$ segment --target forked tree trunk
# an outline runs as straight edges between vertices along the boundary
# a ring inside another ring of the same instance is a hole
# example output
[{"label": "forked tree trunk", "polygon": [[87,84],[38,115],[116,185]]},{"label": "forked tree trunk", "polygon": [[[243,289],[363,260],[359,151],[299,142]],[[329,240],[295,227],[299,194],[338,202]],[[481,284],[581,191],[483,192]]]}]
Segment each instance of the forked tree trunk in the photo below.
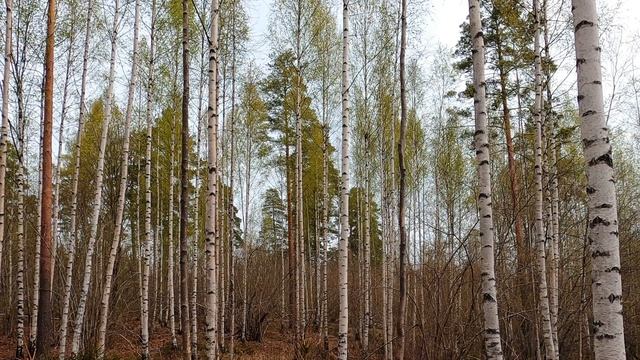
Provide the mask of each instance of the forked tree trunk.
[{"label": "forked tree trunk", "polygon": [[350,85],[349,70],[349,8],[350,0],[343,0],[343,8],[342,65],[342,76],[341,81],[342,103],[342,144],[341,155],[342,159],[341,168],[341,177],[340,218],[340,231],[338,263],[339,271],[338,277],[339,295],[338,351],[338,360],[346,360],[348,355],[348,251],[348,242],[350,234],[349,223],[349,169],[350,163],[349,158],[350,154],[349,145],[350,132],[349,123],[349,89]]},{"label": "forked tree trunk", "polygon": [[489,135],[486,102],[486,85],[484,72],[485,62],[484,39],[480,14],[480,0],[469,0],[470,24],[470,35],[473,40],[473,79],[475,91],[474,101],[475,123],[475,130],[474,143],[476,151],[476,160],[478,168],[478,202],[480,221],[481,255],[482,301],[484,320],[484,329],[485,350],[488,359],[499,360],[503,359],[498,312],[497,295],[494,262],[494,231],[492,207],[491,182],[491,168]]},{"label": "forked tree trunk", "polygon": [[108,138],[108,132],[109,126],[112,116],[112,110],[114,94],[114,86],[115,68],[119,15],[119,0],[115,0],[115,9],[111,39],[111,51],[107,95],[104,107],[104,118],[102,124],[100,146],[98,156],[98,161],[96,173],[95,189],[88,242],[83,280],[75,323],[72,345],[72,356],[79,355],[81,337],[83,328],[90,282],[92,273],[93,257],[97,237],[98,225],[101,210],[102,200],[103,170],[104,170],[105,154]]},{"label": "forked tree trunk", "polygon": [[99,328],[98,329],[97,352],[98,359],[104,358],[104,353],[106,349],[106,337],[109,309],[109,300],[110,300],[116,257],[118,252],[122,230],[122,226],[127,187],[130,139],[130,125],[133,114],[133,108],[134,96],[137,85],[138,71],[138,43],[140,16],[140,0],[135,0],[135,14],[133,40],[133,52],[131,72],[128,92],[127,105],[125,115],[123,148],[121,163],[118,202],[115,219],[114,230],[109,257],[106,270],[105,281],[101,301]]},{"label": "forked tree trunk", "polygon": [[218,299],[218,287],[216,270],[217,264],[216,258],[217,210],[217,180],[218,174],[217,165],[217,128],[218,118],[217,89],[218,79],[217,75],[218,53],[218,29],[219,11],[218,0],[211,0],[211,20],[208,41],[209,54],[208,71],[208,107],[207,114],[208,122],[207,129],[208,149],[207,162],[208,176],[207,180],[206,243],[206,280],[207,284],[206,309],[206,330],[205,334],[207,359],[212,360],[217,359],[217,348],[218,326],[217,321]]},{"label": "forked tree trunk", "polygon": [[91,18],[93,7],[93,0],[89,0],[87,8],[83,54],[79,114],[78,125],[74,153],[74,173],[72,181],[71,206],[69,242],[68,259],[66,267],[62,316],[60,328],[59,357],[60,360],[64,359],[66,351],[66,343],[71,294],[71,289],[77,239],[77,211],[78,191],[80,167],[80,153],[84,120],[86,88],[88,65],[88,58]]},{"label": "forked tree trunk", "polygon": [[534,0],[533,4],[534,8],[535,24],[534,46],[535,62],[535,99],[533,116],[536,124],[535,175],[536,194],[535,203],[535,235],[537,250],[537,256],[539,279],[539,297],[543,336],[545,345],[546,357],[552,360],[556,360],[556,355],[553,340],[551,324],[551,318],[548,293],[546,269],[545,234],[543,216],[543,205],[542,162],[542,130],[543,123],[542,110],[543,106],[542,89],[542,76],[540,52],[540,15],[538,0]]},{"label": "forked tree trunk", "polygon": [[572,0],[573,17],[577,66],[579,112],[582,119],[581,132],[587,171],[588,186],[587,187],[589,213],[589,238],[591,242],[592,285],[594,337],[593,347],[596,360],[622,359],[626,357],[625,350],[622,299],[622,279],[621,281],[617,205],[614,172],[612,160],[612,148],[609,137],[609,132],[604,114],[601,66],[601,49],[599,45],[598,20],[595,0]]},{"label": "forked tree trunk", "polygon": [[[2,265],[5,223],[5,197],[6,177],[7,155],[9,128],[9,92],[10,88],[9,84],[11,76],[11,65],[13,62],[12,43],[13,25],[13,0],[5,0],[5,7],[6,11],[5,16],[5,42],[3,78],[2,97],[2,120],[0,132],[0,273],[2,273]],[[0,280],[0,289],[4,286]]]}]

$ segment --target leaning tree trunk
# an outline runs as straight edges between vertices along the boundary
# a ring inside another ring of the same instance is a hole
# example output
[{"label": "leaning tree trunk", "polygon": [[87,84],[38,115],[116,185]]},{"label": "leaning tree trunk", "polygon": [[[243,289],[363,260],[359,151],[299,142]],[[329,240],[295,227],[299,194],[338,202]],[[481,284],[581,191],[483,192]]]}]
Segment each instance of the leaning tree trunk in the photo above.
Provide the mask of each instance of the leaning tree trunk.
[{"label": "leaning tree trunk", "polygon": [[39,261],[40,267],[38,276],[40,280],[37,332],[37,351],[40,357],[45,358],[49,355],[50,346],[52,342],[52,300],[51,296],[52,290],[51,278],[52,274],[53,241],[52,236],[52,204],[51,200],[52,194],[52,134],[53,112],[54,52],[56,9],[56,0],[49,0],[47,20],[47,32],[45,57],[44,106],[43,129],[42,166],[41,213],[40,231],[41,237],[40,249],[41,255]]},{"label": "leaning tree trunk", "polygon": [[120,243],[128,177],[128,170],[130,139],[130,125],[133,114],[133,108],[134,94],[137,86],[138,68],[138,43],[140,16],[140,0],[135,0],[135,15],[133,41],[133,52],[130,83],[129,84],[127,104],[125,115],[123,150],[121,164],[118,203],[115,220],[114,230],[108,263],[107,264],[104,287],[101,301],[100,318],[98,331],[97,350],[97,355],[98,359],[104,358],[109,308],[109,298],[110,298],[116,259]]},{"label": "leaning tree trunk", "polygon": [[536,197],[535,200],[535,236],[537,247],[537,254],[539,278],[539,296],[546,355],[548,359],[556,360],[556,355],[553,341],[546,271],[545,236],[543,214],[542,153],[542,129],[543,123],[542,110],[543,106],[542,89],[542,76],[540,52],[540,18],[538,0],[534,0],[533,4],[534,8],[535,22],[534,48],[535,58],[535,96],[534,111],[533,115],[536,127],[535,172]]},{"label": "leaning tree trunk", "polygon": [[[12,0],[6,0],[5,3],[6,12],[5,17],[5,44],[3,77],[2,100],[2,120],[0,134],[0,274],[2,274],[2,265],[5,223],[5,196],[6,178],[7,156],[9,125],[8,115],[9,111],[9,84],[11,76],[11,64],[13,63],[12,44],[12,37],[13,29],[12,25],[13,15],[13,11]],[[0,290],[4,286],[0,277]]]},{"label": "leaning tree trunk", "polygon": [[341,81],[342,101],[342,145],[341,154],[342,158],[341,171],[340,227],[339,252],[338,262],[339,270],[338,287],[339,285],[339,313],[338,336],[338,360],[346,360],[348,355],[348,242],[350,234],[349,223],[349,139],[350,135],[349,120],[349,9],[350,0],[343,0],[343,22],[342,77]]},{"label": "leaning tree trunk", "polygon": [[488,359],[503,359],[498,313],[494,260],[494,230],[491,198],[491,167],[486,100],[486,85],[484,72],[485,62],[484,39],[480,14],[480,0],[469,0],[470,22],[470,34],[473,41],[473,77],[475,92],[474,101],[475,123],[475,132],[474,141],[476,152],[476,160],[478,168],[478,203],[480,219],[481,255],[482,303],[484,318],[484,328],[485,350]]},{"label": "leaning tree trunk", "polygon": [[395,358],[400,360],[404,358],[405,340],[404,335],[405,331],[406,301],[406,296],[407,292],[406,285],[405,263],[407,240],[405,219],[406,173],[405,153],[407,112],[405,68],[406,36],[406,11],[407,5],[406,0],[402,0],[401,5],[401,23],[400,66],[400,83],[401,117],[400,130],[398,146],[399,182],[398,217],[399,243],[399,313],[397,323],[397,351]]},{"label": "leaning tree trunk", "polygon": [[111,37],[111,52],[108,83],[107,96],[104,108],[104,118],[101,131],[101,137],[96,174],[95,189],[90,227],[90,232],[87,249],[83,281],[80,296],[76,318],[72,343],[72,356],[78,356],[80,348],[80,343],[82,332],[92,271],[93,254],[95,250],[95,245],[97,237],[98,225],[101,210],[102,200],[103,170],[104,170],[105,154],[108,138],[108,132],[109,126],[112,116],[112,108],[114,96],[114,90],[115,66],[119,17],[119,0],[115,0],[115,9],[113,25]]},{"label": "leaning tree trunk", "polygon": [[77,238],[77,211],[78,191],[80,167],[80,154],[85,106],[84,105],[86,93],[86,83],[88,68],[88,59],[90,28],[93,0],[88,0],[87,14],[83,53],[83,62],[82,69],[79,114],[78,125],[74,153],[74,173],[72,181],[71,206],[68,260],[66,267],[65,282],[62,317],[60,330],[59,353],[60,360],[64,359],[66,351],[66,341],[67,335],[71,293],[71,289]]},{"label": "leaning tree trunk", "polygon": [[191,356],[191,340],[189,304],[189,282],[188,284],[189,270],[187,229],[188,223],[189,189],[189,170],[188,166],[189,152],[188,144],[189,138],[189,89],[190,91],[189,79],[189,0],[182,0],[182,55],[183,84],[182,109],[181,143],[181,176],[180,183],[181,187],[180,206],[179,240],[180,266],[180,298],[182,342],[182,351],[183,359],[190,360]]},{"label": "leaning tree trunk", "polygon": [[609,132],[604,114],[601,67],[596,2],[592,0],[572,0],[577,67],[579,112],[582,119],[581,131],[585,160],[587,165],[589,220],[589,238],[591,242],[592,285],[594,337],[593,346],[596,360],[625,359],[625,350],[622,301],[622,285],[620,267],[617,208],[615,181]]},{"label": "leaning tree trunk", "polygon": [[207,286],[206,299],[206,329],[205,334],[207,359],[212,360],[217,359],[217,344],[218,330],[217,326],[218,288],[216,269],[217,264],[216,259],[216,230],[217,202],[217,179],[218,175],[217,164],[217,131],[218,115],[217,94],[218,80],[217,75],[218,53],[218,29],[219,11],[218,0],[211,0],[211,20],[208,41],[209,54],[208,73],[208,106],[207,115],[208,119],[207,132],[208,147],[207,162],[208,173],[207,184],[206,239],[206,282]]}]

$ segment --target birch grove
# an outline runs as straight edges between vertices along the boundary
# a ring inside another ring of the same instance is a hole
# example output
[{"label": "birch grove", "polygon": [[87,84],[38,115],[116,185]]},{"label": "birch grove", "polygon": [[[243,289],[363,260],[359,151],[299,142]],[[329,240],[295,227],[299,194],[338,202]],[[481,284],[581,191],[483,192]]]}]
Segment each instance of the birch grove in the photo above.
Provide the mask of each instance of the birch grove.
[{"label": "birch grove", "polygon": [[45,0],[6,0],[0,16],[2,95],[0,138],[0,358],[180,359],[624,359],[640,352],[640,326],[636,320],[640,281],[636,273],[640,179],[638,143],[640,84],[634,50],[638,47],[636,14],[640,3],[622,0],[613,7],[590,0],[479,1],[428,3],[399,0],[276,0],[269,2],[203,0],[86,2]]}]

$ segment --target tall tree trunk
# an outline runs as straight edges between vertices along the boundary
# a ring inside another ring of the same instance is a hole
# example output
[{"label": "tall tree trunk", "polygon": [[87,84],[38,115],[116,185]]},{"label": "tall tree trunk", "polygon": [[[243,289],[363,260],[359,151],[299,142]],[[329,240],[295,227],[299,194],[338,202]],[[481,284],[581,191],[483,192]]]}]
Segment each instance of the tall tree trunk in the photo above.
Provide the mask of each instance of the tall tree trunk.
[{"label": "tall tree trunk", "polygon": [[[17,151],[18,164],[17,179],[17,233],[18,255],[18,265],[16,282],[17,290],[16,313],[17,317],[16,334],[16,359],[22,359],[24,354],[24,324],[25,320],[24,305],[25,301],[24,286],[24,279],[25,263],[24,259],[25,243],[24,219],[25,211],[24,197],[25,187],[24,133],[25,123],[23,104],[23,94],[22,81],[20,80],[17,85],[18,108],[17,143],[15,147]],[[35,341],[35,330],[33,336]]]},{"label": "tall tree trunk", "polygon": [[343,0],[343,8],[342,65],[342,76],[341,81],[342,103],[342,144],[341,155],[342,159],[341,168],[340,225],[340,231],[338,263],[339,271],[338,277],[339,295],[338,352],[338,360],[346,360],[348,355],[348,258],[348,243],[350,234],[349,223],[349,168],[350,164],[349,157],[349,140],[350,136],[349,119],[349,89],[350,85],[349,68],[349,8],[350,0]]},{"label": "tall tree trunk", "polygon": [[96,174],[95,189],[90,227],[90,233],[88,243],[84,273],[74,330],[72,344],[72,356],[76,356],[79,354],[81,338],[91,277],[93,257],[97,237],[98,225],[101,210],[102,200],[103,170],[104,170],[105,154],[108,138],[108,132],[109,126],[112,116],[112,108],[114,96],[114,88],[115,69],[116,51],[119,17],[119,0],[115,0],[115,9],[113,25],[111,36],[111,51],[108,82],[107,95],[104,108],[104,117],[102,125],[100,144]]},{"label": "tall tree trunk", "polygon": [[109,302],[111,294],[115,263],[119,247],[122,230],[122,226],[127,187],[130,139],[130,125],[133,114],[133,108],[134,96],[137,84],[138,70],[138,43],[140,16],[140,0],[135,0],[135,13],[133,41],[133,53],[130,80],[128,89],[127,108],[126,106],[124,129],[124,141],[123,141],[118,202],[115,219],[114,230],[108,263],[106,268],[105,281],[101,301],[100,316],[97,345],[98,359],[104,358],[104,353],[106,349],[106,337],[109,309]]},{"label": "tall tree trunk", "polygon": [[558,337],[559,298],[559,202],[556,147],[555,134],[557,127],[557,116],[552,112],[551,75],[549,64],[551,58],[549,46],[549,29],[547,15],[547,0],[543,0],[542,17],[544,32],[544,48],[547,59],[544,69],[545,77],[545,86],[549,112],[548,110],[547,117],[552,119],[547,120],[548,138],[549,150],[547,152],[549,171],[549,186],[551,214],[550,231],[551,236],[550,253],[551,257],[550,276],[550,286],[551,318],[552,332],[557,359],[560,353]]},{"label": "tall tree trunk", "polygon": [[609,132],[604,114],[599,38],[596,5],[595,0],[572,0],[577,68],[579,113],[582,119],[581,132],[587,171],[588,184],[587,188],[589,215],[589,238],[591,242],[592,285],[594,338],[593,346],[596,360],[613,359],[625,359],[625,350],[622,301],[622,283],[620,269],[620,264],[617,204],[612,156],[612,148],[609,137]]},{"label": "tall tree trunk", "polygon": [[189,0],[182,0],[182,67],[183,83],[182,106],[181,147],[181,177],[180,182],[181,186],[179,235],[180,239],[180,297],[182,344],[182,352],[184,360],[190,360],[191,356],[191,340],[189,304],[189,276],[187,227],[188,223],[189,189],[189,149],[188,145],[189,137],[189,94],[190,90],[189,77]]},{"label": "tall tree trunk", "polygon": [[[12,44],[13,24],[13,0],[5,0],[5,38],[3,78],[2,97],[2,120],[0,134],[0,273],[2,273],[2,265],[5,223],[5,197],[6,177],[7,155],[9,128],[9,84],[11,76],[11,65],[13,62]],[[4,291],[4,286],[0,278],[0,289]]]},{"label": "tall tree trunk", "polygon": [[298,340],[304,339],[306,331],[305,290],[306,277],[305,270],[305,243],[303,214],[302,177],[302,125],[301,102],[302,71],[301,62],[302,51],[301,47],[302,15],[302,7],[303,1],[298,0],[296,8],[297,13],[296,20],[296,65],[297,75],[295,113],[296,125],[296,163],[295,167],[296,197],[296,223],[295,227],[296,231],[297,266],[297,282],[298,296],[297,300],[298,311],[297,318],[300,331],[298,335]]},{"label": "tall tree trunk", "polygon": [[175,250],[174,243],[174,226],[173,222],[174,216],[174,190],[175,178],[174,174],[175,142],[175,117],[173,115],[170,128],[171,132],[170,158],[169,193],[168,216],[168,236],[169,244],[168,248],[167,281],[167,287],[169,304],[167,308],[169,324],[171,335],[172,347],[177,348],[176,328],[175,319],[175,305],[174,268],[175,270],[174,257]]},{"label": "tall tree trunk", "polygon": [[475,92],[474,101],[475,123],[475,132],[474,141],[476,152],[476,160],[478,168],[478,202],[480,221],[481,255],[482,303],[484,318],[484,329],[485,349],[487,358],[501,360],[503,357],[500,334],[494,261],[494,232],[491,189],[491,168],[489,136],[486,102],[486,85],[484,72],[485,62],[484,39],[480,14],[480,0],[469,0],[470,22],[470,35],[473,40],[473,76]]},{"label": "tall tree trunk", "polygon": [[252,130],[248,127],[246,130],[247,135],[245,140],[246,142],[245,179],[245,197],[243,221],[243,232],[244,236],[243,247],[244,252],[243,261],[243,274],[242,307],[241,339],[244,343],[246,339],[247,313],[247,291],[248,269],[249,245],[248,228],[250,200],[251,178],[252,145],[251,132]]},{"label": "tall tree trunk", "polygon": [[[153,239],[151,232],[152,201],[151,188],[151,160],[152,152],[153,116],[154,102],[153,98],[154,92],[155,40],[156,12],[156,0],[152,1],[150,32],[150,40],[148,72],[148,79],[146,99],[146,138],[145,161],[145,224],[144,229],[145,233],[144,260],[144,267],[142,281],[142,306],[141,329],[141,359],[146,360],[150,358],[149,351],[149,285],[151,256],[150,252]],[[156,203],[159,204],[159,193],[156,194]],[[158,285],[156,280],[156,291]],[[157,182],[160,177],[156,177]]]},{"label": "tall tree trunk", "polygon": [[49,348],[52,343],[52,311],[51,296],[52,286],[51,282],[52,264],[52,226],[51,222],[52,208],[52,140],[53,106],[54,58],[54,46],[56,11],[56,0],[49,0],[47,19],[47,33],[45,57],[44,106],[43,130],[42,163],[42,178],[43,184],[41,192],[41,215],[40,231],[41,237],[40,250],[41,254],[39,274],[40,282],[40,296],[38,310],[37,345],[37,351],[39,358],[46,358],[49,353]]},{"label": "tall tree trunk", "polygon": [[217,348],[218,326],[217,321],[218,299],[218,286],[216,270],[217,266],[216,256],[217,214],[217,183],[218,171],[217,148],[218,144],[217,135],[218,111],[217,97],[218,79],[218,27],[219,11],[218,0],[211,0],[211,20],[208,41],[209,56],[208,69],[208,105],[207,116],[208,120],[207,135],[208,153],[207,157],[208,175],[207,181],[206,242],[206,281],[207,285],[206,308],[206,330],[205,334],[207,359],[212,360],[217,359]]},{"label": "tall tree trunk", "polygon": [[402,9],[401,22],[400,67],[400,84],[401,118],[398,147],[399,181],[398,216],[399,240],[399,313],[397,323],[397,351],[395,358],[400,360],[404,358],[405,340],[404,336],[405,330],[406,295],[407,291],[406,286],[406,254],[407,238],[405,220],[406,173],[405,153],[407,112],[405,68],[406,38],[406,9],[407,5],[406,0],[401,0]]},{"label": "tall tree trunk", "polygon": [[[198,283],[198,257],[200,253],[200,249],[199,245],[200,239],[200,198],[201,178],[200,174],[201,162],[201,141],[203,113],[202,112],[202,91],[204,79],[204,73],[201,68],[204,65],[206,52],[205,43],[205,38],[206,34],[202,34],[201,38],[202,44],[201,60],[199,67],[200,79],[198,85],[197,138],[196,151],[195,186],[195,203],[194,207],[195,211],[194,232],[194,236],[192,246],[192,274],[191,305],[191,329],[192,333],[191,342],[192,359],[197,359],[198,328],[197,315]],[[203,8],[202,10],[203,14],[207,10]]]},{"label": "tall tree trunk", "polygon": [[542,76],[540,52],[540,17],[538,0],[534,0],[535,30],[534,48],[535,56],[535,99],[533,116],[536,124],[535,174],[536,192],[535,216],[536,218],[536,238],[539,279],[539,289],[540,307],[546,355],[548,359],[556,359],[552,333],[546,271],[545,234],[543,216],[543,205],[542,162],[542,132],[543,120],[542,111],[543,107],[542,88]]},{"label": "tall tree trunk", "polygon": [[88,58],[91,17],[93,9],[93,0],[89,0],[87,7],[83,53],[81,84],[78,125],[75,144],[74,155],[74,160],[75,164],[72,182],[70,228],[68,259],[66,267],[65,282],[62,316],[60,328],[60,338],[58,351],[60,360],[63,360],[66,354],[66,342],[67,336],[71,294],[71,289],[77,239],[77,211],[78,191],[80,167],[80,153],[84,120],[86,88],[88,65]]},{"label": "tall tree trunk", "polygon": [[237,1],[233,0],[232,27],[232,53],[231,76],[231,108],[230,131],[230,160],[228,214],[228,233],[229,255],[228,268],[229,272],[228,276],[229,284],[229,301],[228,305],[230,310],[229,317],[229,351],[231,359],[233,360],[234,356],[235,314],[235,266],[234,245],[235,231],[234,192],[235,162],[236,162],[235,151],[236,142],[235,137],[236,93],[236,10]]}]

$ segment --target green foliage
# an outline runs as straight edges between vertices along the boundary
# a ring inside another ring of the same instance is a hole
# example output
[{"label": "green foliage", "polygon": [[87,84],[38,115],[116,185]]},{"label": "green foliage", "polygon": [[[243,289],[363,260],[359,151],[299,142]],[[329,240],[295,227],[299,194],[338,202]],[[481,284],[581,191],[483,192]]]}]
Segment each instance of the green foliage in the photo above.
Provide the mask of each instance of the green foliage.
[{"label": "green foliage", "polygon": [[261,208],[262,220],[262,226],[259,237],[261,242],[264,246],[273,250],[283,249],[287,247],[286,241],[287,237],[287,222],[286,209],[279,191],[273,188],[268,188],[263,195],[263,203]]}]

